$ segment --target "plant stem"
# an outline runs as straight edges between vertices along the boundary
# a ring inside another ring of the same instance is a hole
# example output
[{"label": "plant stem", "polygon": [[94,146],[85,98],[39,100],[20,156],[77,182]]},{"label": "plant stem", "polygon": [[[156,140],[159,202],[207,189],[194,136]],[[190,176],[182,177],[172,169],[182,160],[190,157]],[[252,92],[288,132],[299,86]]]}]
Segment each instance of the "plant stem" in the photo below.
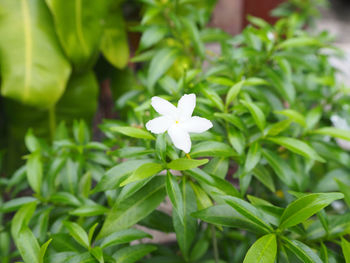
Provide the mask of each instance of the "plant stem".
[{"label": "plant stem", "polygon": [[212,237],[212,241],[214,257],[215,263],[219,263],[219,256],[217,240],[216,235],[216,231],[215,226],[211,224],[210,227],[211,227]]},{"label": "plant stem", "polygon": [[189,159],[191,159],[190,155],[187,153],[186,152],[186,157]]},{"label": "plant stem", "polygon": [[53,107],[49,108],[49,125],[50,137],[53,142],[55,134],[56,126],[56,119],[55,110],[55,106],[51,106]]}]

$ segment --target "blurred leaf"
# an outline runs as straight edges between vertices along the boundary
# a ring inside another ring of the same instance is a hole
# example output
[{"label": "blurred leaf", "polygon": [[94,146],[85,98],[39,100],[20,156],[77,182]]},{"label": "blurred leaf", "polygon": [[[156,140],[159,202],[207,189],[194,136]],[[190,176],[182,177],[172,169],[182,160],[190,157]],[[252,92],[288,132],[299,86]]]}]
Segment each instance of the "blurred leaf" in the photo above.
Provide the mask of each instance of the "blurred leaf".
[{"label": "blurred leaf", "polygon": [[350,141],[350,131],[346,130],[343,130],[332,127],[326,127],[322,128],[312,131],[312,133],[318,134],[331,136],[337,138],[343,139],[349,141]]},{"label": "blurred leaf", "polygon": [[168,28],[164,26],[155,25],[148,27],[143,33],[140,42],[139,49],[141,50],[146,49],[157,43],[161,40],[164,39],[165,36],[168,32]]},{"label": "blurred leaf", "polygon": [[350,261],[350,242],[349,242],[343,238],[341,238],[341,246],[342,250],[345,260],[346,263],[349,263]]},{"label": "blurred leaf", "polygon": [[105,16],[107,6],[106,5],[107,1],[94,2],[83,0],[70,1],[66,3],[59,0],[45,0],[53,16],[57,34],[60,40],[62,46],[67,56],[78,71],[82,71],[91,67],[96,58],[102,34],[102,20]]},{"label": "blurred leaf", "polygon": [[200,157],[214,156],[217,157],[226,157],[235,156],[237,155],[235,151],[229,146],[226,144],[221,142],[211,141],[204,141],[193,145],[193,146],[190,153],[191,157],[195,158]]},{"label": "blurred leaf", "polygon": [[259,163],[261,156],[261,147],[259,143],[258,142],[254,142],[249,148],[249,149],[245,163],[244,168],[245,172],[249,172],[254,169],[257,164]]},{"label": "blurred leaf", "polygon": [[113,132],[117,132],[130,137],[142,139],[146,139],[153,140],[155,139],[153,135],[147,131],[142,129],[131,127],[124,127],[118,126],[114,126],[109,129]]},{"label": "blurred leaf", "polygon": [[286,137],[275,137],[273,138],[268,138],[268,140],[280,145],[295,153],[299,154],[307,158],[308,158],[319,161],[320,162],[325,162],[325,160],[317,154],[317,152],[307,144],[304,142],[300,140],[292,138]]},{"label": "blurred leaf", "polygon": [[41,262],[40,255],[40,248],[39,244],[34,235],[28,227],[24,227],[19,233],[18,239],[16,240],[16,244],[25,263],[39,263]]},{"label": "blurred leaf", "polygon": [[173,175],[169,172],[167,172],[166,184],[166,188],[168,196],[173,206],[173,209],[178,213],[179,219],[180,219],[182,224],[184,224],[183,220],[185,211],[184,210],[184,201],[183,199],[181,190],[177,181]]},{"label": "blurred leaf", "polygon": [[1,93],[4,96],[16,100],[25,104],[43,109],[51,108],[55,104],[63,94],[70,72],[70,66],[61,51],[54,29],[49,12],[43,0],[21,1],[4,0],[0,3],[1,15],[0,35],[4,36],[0,44],[0,51],[2,55],[0,59],[2,84]]},{"label": "blurred leaf", "polygon": [[130,54],[127,35],[125,23],[122,12],[121,8],[116,9],[110,8],[105,19],[105,23],[101,41],[101,46],[100,48],[103,54],[110,63],[117,68],[121,69],[127,66]]},{"label": "blurred leaf", "polygon": [[165,72],[171,67],[175,60],[177,54],[177,50],[169,48],[164,48],[156,52],[151,61],[148,73],[148,77],[147,81],[149,89],[152,91],[156,82],[158,81],[160,77],[162,77]]},{"label": "blurred leaf", "polygon": [[87,234],[83,228],[79,225],[77,223],[65,221],[63,223],[68,230],[70,235],[75,239],[78,243],[86,248],[89,248],[90,244],[89,243],[89,239]]},{"label": "blurred leaf", "polygon": [[243,101],[240,102],[248,109],[252,116],[256,124],[261,131],[263,131],[265,127],[266,122],[264,113],[261,110],[257,105],[251,102]]},{"label": "blurred leaf", "polygon": [[289,118],[303,127],[306,127],[306,121],[303,115],[300,113],[294,110],[290,109],[284,109],[286,110],[276,111],[275,113],[283,115]]},{"label": "blurred leaf", "polygon": [[301,242],[296,240],[291,240],[285,237],[283,237],[283,241],[287,242],[286,243],[286,247],[296,255],[302,262],[309,263],[322,263],[322,262],[318,255],[310,248]]}]

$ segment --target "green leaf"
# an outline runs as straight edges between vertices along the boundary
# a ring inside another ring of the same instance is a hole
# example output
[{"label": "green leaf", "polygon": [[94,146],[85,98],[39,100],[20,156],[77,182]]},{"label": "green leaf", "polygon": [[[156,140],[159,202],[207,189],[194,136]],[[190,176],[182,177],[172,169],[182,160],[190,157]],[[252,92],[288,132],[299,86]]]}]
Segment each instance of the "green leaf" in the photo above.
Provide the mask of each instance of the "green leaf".
[{"label": "green leaf", "polygon": [[53,16],[58,37],[66,55],[78,71],[89,68],[91,67],[98,52],[101,39],[102,31],[101,20],[105,17],[107,5],[107,1],[99,2],[79,0],[71,1],[65,3],[59,0],[45,0]]},{"label": "green leaf", "polygon": [[249,149],[245,163],[244,167],[244,171],[247,172],[249,172],[254,169],[257,164],[259,163],[261,156],[261,147],[259,143],[258,142],[254,142],[249,148]]},{"label": "green leaf", "polygon": [[97,247],[93,247],[90,251],[91,254],[97,259],[99,263],[104,263],[103,251],[102,251],[101,247],[95,246]]},{"label": "green leaf", "polygon": [[43,171],[40,153],[35,153],[30,155],[26,165],[27,174],[27,178],[29,183],[31,187],[36,193],[40,194],[41,190],[41,186],[43,173]]},{"label": "green leaf", "polygon": [[42,109],[46,109],[54,106],[65,90],[66,84],[70,74],[70,66],[61,50],[52,22],[49,11],[46,6],[44,1],[40,0],[24,1],[15,1],[7,0],[0,3],[1,14],[0,35],[4,36],[1,41],[0,46],[0,53],[2,54],[0,59],[1,69],[1,94],[5,97],[13,99],[27,105],[38,107]]},{"label": "green leaf", "polygon": [[52,240],[53,239],[49,239],[48,241],[43,244],[40,248],[39,261],[40,263],[44,263],[45,262],[44,260],[47,249]]},{"label": "green leaf", "polygon": [[41,146],[39,141],[34,135],[32,129],[29,129],[26,134],[25,137],[25,144],[28,150],[32,153],[41,149]]},{"label": "green leaf", "polygon": [[269,172],[264,166],[259,165],[255,167],[252,172],[255,177],[272,192],[274,193],[276,191],[274,182],[272,177]]},{"label": "green leaf", "polygon": [[137,229],[127,229],[125,230],[119,231],[112,234],[104,238],[101,244],[100,243],[101,248],[108,248],[106,247],[122,244],[128,243],[135,240],[145,238],[149,238],[153,237],[149,234]]},{"label": "green leaf", "polygon": [[211,156],[216,157],[226,157],[237,156],[237,154],[230,146],[225,143],[213,141],[204,141],[194,145],[190,153],[192,158],[203,157]]},{"label": "green leaf", "polygon": [[130,174],[142,165],[151,161],[146,159],[147,160],[131,160],[122,162],[122,163],[115,166],[106,172],[106,173],[102,178],[97,185],[93,190],[92,193],[108,190],[114,189],[118,187],[122,181],[126,179],[129,174]]},{"label": "green leaf", "polygon": [[158,42],[164,38],[164,37],[168,32],[168,28],[164,26],[154,25],[149,27],[143,32],[140,42],[139,49],[142,50],[146,49],[150,47]]},{"label": "green leaf", "polygon": [[65,221],[63,223],[66,228],[68,229],[69,233],[78,243],[86,248],[89,248],[89,239],[87,234],[83,228],[79,225],[76,223]]},{"label": "green leaf", "polygon": [[193,213],[192,215],[195,217],[212,224],[240,229],[245,229],[250,231],[256,234],[265,234],[270,232],[266,228],[259,225],[243,216],[230,206],[226,204],[222,205],[218,205],[212,206],[207,208]]},{"label": "green leaf", "polygon": [[275,111],[275,113],[283,115],[289,118],[303,127],[306,127],[306,121],[303,115],[300,113],[294,110],[290,109],[286,109],[279,111]]},{"label": "green leaf", "polygon": [[208,174],[204,171],[198,168],[195,168],[190,170],[186,171],[189,175],[198,181],[199,183],[207,185],[213,187],[213,190],[220,194],[236,196],[240,196],[240,194],[236,188],[229,182],[219,177],[210,175]]},{"label": "green leaf", "polygon": [[212,174],[219,177],[223,179],[226,178],[227,173],[229,168],[229,158],[221,157],[213,157],[209,162],[203,169],[206,172],[210,174]]},{"label": "green leaf", "polygon": [[275,261],[276,256],[277,252],[277,243],[275,234],[269,234],[260,238],[251,246],[246,255],[244,259],[243,263],[274,263]]},{"label": "green leaf", "polygon": [[340,191],[344,194],[344,198],[346,203],[349,208],[350,206],[350,192],[349,190],[350,186],[349,186],[341,181],[342,180],[336,179],[335,179],[338,185]]},{"label": "green leaf", "polygon": [[127,179],[121,182],[120,186],[124,186],[130,183],[144,179],[145,179],[157,174],[158,173],[163,170],[163,165],[162,165],[158,163],[146,163],[137,168]]},{"label": "green leaf", "polygon": [[285,237],[282,237],[283,241],[285,241],[286,244],[285,244],[287,248],[295,254],[302,262],[309,263],[322,263],[322,262],[318,255],[310,248],[303,243],[299,241],[295,240],[291,240]]},{"label": "green leaf", "polygon": [[197,204],[198,209],[204,209],[213,205],[213,203],[205,191],[198,185],[197,185],[191,181],[190,180],[190,184],[196,196]]},{"label": "green leaf", "polygon": [[263,131],[265,127],[266,122],[264,113],[262,111],[257,105],[251,102],[243,101],[240,102],[248,109],[252,116],[256,124],[261,131]]},{"label": "green leaf", "polygon": [[263,155],[273,169],[276,174],[282,182],[284,182],[287,186],[291,187],[295,185],[294,173],[293,171],[287,162],[274,152],[266,149],[262,150]]},{"label": "green leaf", "polygon": [[76,209],[72,210],[69,214],[77,216],[88,217],[93,216],[102,215],[108,212],[109,210],[109,209],[103,206],[96,204],[88,204],[90,205],[85,205],[81,206]]},{"label": "green leaf", "polygon": [[289,128],[291,124],[291,120],[290,119],[286,119],[269,126],[268,128],[267,135],[271,136],[275,136],[279,134]]},{"label": "green leaf", "polygon": [[25,204],[33,202],[37,200],[36,198],[32,197],[20,197],[8,201],[2,204],[1,203],[0,212],[2,213],[6,213],[15,211],[19,208]]},{"label": "green leaf", "polygon": [[115,253],[114,253],[112,257],[116,260],[116,263],[132,263],[137,262],[146,255],[153,251],[157,249],[157,247],[153,245],[145,244],[138,244],[140,245],[136,245],[127,247],[120,249]]},{"label": "green leaf", "polygon": [[337,128],[331,127],[326,127],[322,128],[312,131],[312,133],[324,135],[326,135],[337,138],[345,140],[350,141],[350,131],[348,130],[342,130]]},{"label": "green leaf", "polygon": [[197,227],[197,222],[196,218],[192,217],[191,214],[197,210],[196,199],[193,191],[190,185],[183,178],[181,186],[183,205],[184,212],[183,213],[183,218],[181,219],[179,214],[175,211],[173,211],[173,222],[177,240],[184,258],[187,261],[189,257],[190,249],[196,235]]},{"label": "green leaf", "polygon": [[334,201],[340,199],[344,198],[344,195],[340,193],[316,193],[312,194],[308,194],[301,197],[289,204],[283,213],[280,219],[280,223],[279,228],[287,228],[298,224],[306,220],[313,215]]},{"label": "green leaf", "polygon": [[129,198],[125,199],[120,202],[116,202],[112,209],[108,215],[98,236],[97,239],[99,239],[117,231],[125,229],[135,224],[142,219],[151,213],[163,200],[165,196],[164,181],[164,177],[155,177],[151,181]]},{"label": "green leaf", "polygon": [[322,162],[325,162],[325,160],[317,154],[317,152],[307,144],[304,142],[300,140],[292,138],[286,137],[275,137],[273,138],[268,138],[266,139],[270,141],[280,145],[295,153],[296,153],[304,157],[308,158]]},{"label": "green leaf", "polygon": [[169,172],[167,174],[166,183],[166,187],[167,193],[172,204],[174,209],[175,209],[178,214],[180,220],[182,224],[184,224],[183,220],[185,211],[184,210],[184,206],[181,189],[180,188],[178,183],[174,176]]},{"label": "green leaf", "polygon": [[273,232],[271,226],[262,219],[261,220],[262,217],[261,213],[252,205],[244,200],[236,197],[230,196],[222,196],[226,203],[233,207],[236,211],[246,218],[265,229],[269,232]]},{"label": "green leaf", "polygon": [[210,160],[206,159],[203,159],[199,160],[184,158],[178,158],[180,159],[176,159],[167,164],[167,168],[169,169],[181,171],[186,170],[192,169],[205,164]]},{"label": "green leaf", "polygon": [[122,9],[118,7],[117,9],[111,7],[105,19],[104,29],[103,31],[100,48],[104,56],[111,64],[117,68],[121,69],[125,68],[129,60],[130,51],[129,50],[128,39],[127,35],[125,22],[123,18]]},{"label": "green leaf", "polygon": [[350,263],[350,242],[349,242],[343,238],[341,238],[341,246],[342,250],[345,260],[346,263]]},{"label": "green leaf", "polygon": [[16,244],[21,255],[25,263],[39,263],[41,262],[40,255],[40,248],[39,244],[34,235],[28,227],[25,227],[19,232],[18,239],[16,240]]},{"label": "green leaf", "polygon": [[149,89],[152,90],[155,84],[172,65],[174,62],[177,54],[177,50],[169,48],[165,48],[158,51],[157,52],[153,57],[150,63],[150,66],[148,72],[148,77],[147,81]]},{"label": "green leaf", "polygon": [[147,131],[142,129],[131,127],[124,127],[118,126],[109,127],[111,128],[109,129],[113,132],[121,133],[122,134],[130,137],[142,139],[146,139],[153,140],[155,139],[153,135]]},{"label": "green leaf", "polygon": [[240,91],[243,86],[245,81],[243,80],[233,85],[229,90],[226,97],[226,107],[232,102],[235,100]]},{"label": "green leaf", "polygon": [[32,202],[22,206],[16,213],[11,222],[11,233],[12,237],[16,240],[18,238],[19,234],[19,233],[22,228],[27,226],[36,208],[36,202]]},{"label": "green leaf", "polygon": [[278,49],[282,49],[299,47],[314,46],[319,46],[320,44],[319,40],[316,39],[311,37],[294,37],[296,38],[291,38],[284,41],[280,43],[277,47]]}]

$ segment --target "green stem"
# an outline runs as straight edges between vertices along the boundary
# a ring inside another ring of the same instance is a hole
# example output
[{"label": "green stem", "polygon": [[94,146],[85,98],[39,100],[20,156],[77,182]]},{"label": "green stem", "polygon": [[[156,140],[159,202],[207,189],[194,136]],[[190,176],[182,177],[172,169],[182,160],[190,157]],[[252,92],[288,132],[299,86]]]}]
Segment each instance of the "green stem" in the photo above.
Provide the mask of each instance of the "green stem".
[{"label": "green stem", "polygon": [[216,235],[216,231],[215,226],[211,224],[210,227],[211,227],[212,237],[212,241],[214,257],[215,263],[219,263],[219,256],[217,240]]},{"label": "green stem", "polygon": [[49,110],[49,125],[50,137],[53,142],[55,134],[56,126],[56,119],[55,110],[55,106],[52,106]]}]

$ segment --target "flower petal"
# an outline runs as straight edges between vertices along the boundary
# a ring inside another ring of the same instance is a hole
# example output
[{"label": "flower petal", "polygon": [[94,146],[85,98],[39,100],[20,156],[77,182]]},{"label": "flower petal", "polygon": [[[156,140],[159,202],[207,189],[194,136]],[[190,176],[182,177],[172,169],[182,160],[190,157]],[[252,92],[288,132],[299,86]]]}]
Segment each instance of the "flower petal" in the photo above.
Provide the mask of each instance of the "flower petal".
[{"label": "flower petal", "polygon": [[181,97],[178,103],[178,106],[177,106],[180,116],[180,117],[182,120],[186,120],[190,118],[191,117],[195,107],[196,103],[196,95],[192,93],[193,94],[186,94]]},{"label": "flower petal", "polygon": [[189,153],[191,148],[191,142],[189,134],[183,129],[182,129],[180,125],[174,125],[169,128],[168,133],[172,141],[176,148],[177,148],[184,151],[185,153]]},{"label": "flower petal", "polygon": [[173,120],[165,116],[161,116],[147,122],[146,125],[146,129],[152,132],[153,133],[158,134],[163,133],[168,130],[171,125],[173,124]]},{"label": "flower petal", "polygon": [[190,118],[190,119],[183,123],[182,124],[183,129],[190,133],[200,133],[204,132],[213,127],[213,124],[208,120],[207,119],[195,116],[193,117]]},{"label": "flower petal", "polygon": [[177,115],[177,108],[172,104],[166,100],[156,96],[154,96],[153,98],[152,96],[151,103],[152,107],[160,114],[162,115],[174,117]]}]

